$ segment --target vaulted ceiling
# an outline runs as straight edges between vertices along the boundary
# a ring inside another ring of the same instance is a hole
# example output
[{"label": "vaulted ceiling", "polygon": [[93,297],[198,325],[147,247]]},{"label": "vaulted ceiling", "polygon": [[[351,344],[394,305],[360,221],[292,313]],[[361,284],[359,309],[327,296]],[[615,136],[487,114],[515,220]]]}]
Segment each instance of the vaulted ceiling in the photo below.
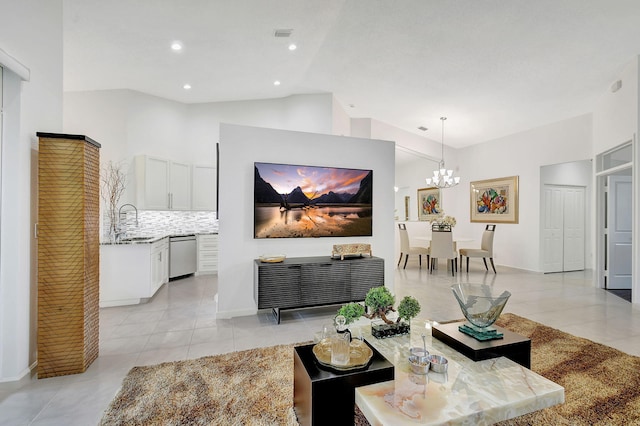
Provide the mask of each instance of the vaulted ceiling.
[{"label": "vaulted ceiling", "polygon": [[[333,93],[351,117],[369,117],[440,142],[441,136],[440,116],[448,116],[445,144],[456,148],[471,145],[593,111],[596,104],[617,79],[621,69],[640,53],[640,2],[634,0],[222,0],[64,0],[64,90],[76,91],[126,88],[185,103],[193,103],[285,97],[292,94]],[[274,37],[275,29],[292,29],[291,37]],[[178,40],[184,48],[174,52],[170,46]],[[296,43],[297,50],[288,50],[289,43]]]}]

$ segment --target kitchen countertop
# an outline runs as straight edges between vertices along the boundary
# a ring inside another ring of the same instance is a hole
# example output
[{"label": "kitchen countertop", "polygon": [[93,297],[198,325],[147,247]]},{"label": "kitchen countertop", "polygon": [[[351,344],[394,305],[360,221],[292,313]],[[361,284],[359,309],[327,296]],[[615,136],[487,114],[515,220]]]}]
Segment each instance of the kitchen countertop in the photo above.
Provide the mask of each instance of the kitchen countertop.
[{"label": "kitchen countertop", "polygon": [[167,234],[158,235],[154,236],[144,235],[134,235],[128,236],[116,242],[105,240],[101,240],[100,245],[120,245],[143,244],[150,244],[158,241],[164,238],[194,235],[216,235],[219,233],[216,231],[211,231],[209,232],[183,232]]}]

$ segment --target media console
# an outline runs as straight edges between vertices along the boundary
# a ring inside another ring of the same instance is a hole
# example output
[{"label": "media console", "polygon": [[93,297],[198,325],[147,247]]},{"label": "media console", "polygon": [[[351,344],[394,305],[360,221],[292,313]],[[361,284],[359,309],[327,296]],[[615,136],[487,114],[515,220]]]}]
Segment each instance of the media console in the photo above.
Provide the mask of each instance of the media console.
[{"label": "media console", "polygon": [[384,259],[371,256],[346,258],[342,260],[326,256],[289,258],[279,263],[265,263],[256,258],[254,262],[254,299],[259,309],[271,308],[275,318],[280,324],[280,310],[337,304],[364,300],[369,288],[384,286]]}]

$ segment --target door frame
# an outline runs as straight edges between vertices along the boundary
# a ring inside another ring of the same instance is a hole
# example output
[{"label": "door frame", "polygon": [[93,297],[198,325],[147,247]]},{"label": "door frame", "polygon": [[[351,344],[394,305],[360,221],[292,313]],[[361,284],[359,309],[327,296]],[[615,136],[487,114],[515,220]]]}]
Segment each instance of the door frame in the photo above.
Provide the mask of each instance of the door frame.
[{"label": "door frame", "polygon": [[[605,239],[605,226],[606,204],[605,187],[608,176],[630,169],[632,177],[632,207],[632,224],[639,224],[639,213],[640,199],[637,195],[640,181],[637,170],[638,158],[637,139],[635,133],[632,139],[616,147],[596,155],[597,160],[594,164],[596,220],[595,251],[596,257],[595,261],[596,269],[594,276],[594,286],[605,289],[605,259],[606,253],[604,249]],[[600,159],[609,152],[631,143],[632,154],[630,162],[603,170],[599,170]],[[637,279],[640,275],[640,262],[633,262],[632,269],[632,303],[640,305],[640,284]],[[632,232],[632,259],[636,259],[638,255],[639,230],[640,226],[634,226]]]}]

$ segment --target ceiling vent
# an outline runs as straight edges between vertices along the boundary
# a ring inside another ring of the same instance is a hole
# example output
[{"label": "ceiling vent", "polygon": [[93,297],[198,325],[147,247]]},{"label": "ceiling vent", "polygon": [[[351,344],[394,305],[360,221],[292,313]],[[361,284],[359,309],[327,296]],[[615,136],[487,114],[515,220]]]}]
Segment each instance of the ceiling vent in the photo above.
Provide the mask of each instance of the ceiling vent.
[{"label": "ceiling vent", "polygon": [[427,131],[428,129],[428,128],[423,126],[419,126],[418,129],[422,131]]},{"label": "ceiling vent", "polygon": [[292,33],[293,30],[291,29],[276,29],[274,32],[274,36],[277,37],[290,37]]}]

